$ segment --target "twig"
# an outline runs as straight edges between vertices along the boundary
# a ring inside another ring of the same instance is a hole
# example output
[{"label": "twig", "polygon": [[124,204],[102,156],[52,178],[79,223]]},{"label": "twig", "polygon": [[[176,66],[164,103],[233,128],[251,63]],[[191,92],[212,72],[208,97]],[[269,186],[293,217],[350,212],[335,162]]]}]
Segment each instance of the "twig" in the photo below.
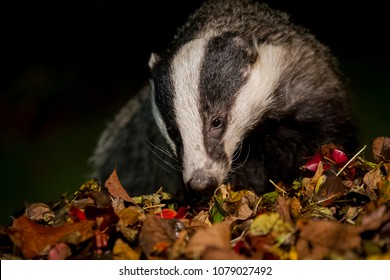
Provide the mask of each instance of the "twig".
[{"label": "twig", "polygon": [[277,189],[281,191],[285,194],[287,194],[287,192],[286,191],[282,189],[270,179],[269,182],[274,185]]},{"label": "twig", "polygon": [[362,152],[366,149],[367,145],[363,145],[365,146],[353,156],[339,171],[336,175],[337,176],[339,176],[350,163]]}]

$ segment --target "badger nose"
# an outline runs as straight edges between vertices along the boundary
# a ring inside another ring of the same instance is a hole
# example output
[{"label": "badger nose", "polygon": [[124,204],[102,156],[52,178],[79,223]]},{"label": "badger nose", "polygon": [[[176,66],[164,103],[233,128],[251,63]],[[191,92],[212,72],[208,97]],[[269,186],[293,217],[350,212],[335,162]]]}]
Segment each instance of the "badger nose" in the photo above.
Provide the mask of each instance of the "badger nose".
[{"label": "badger nose", "polygon": [[213,176],[207,173],[198,170],[194,172],[192,177],[186,184],[188,188],[197,192],[212,192],[217,188],[218,184],[218,183],[217,179]]}]

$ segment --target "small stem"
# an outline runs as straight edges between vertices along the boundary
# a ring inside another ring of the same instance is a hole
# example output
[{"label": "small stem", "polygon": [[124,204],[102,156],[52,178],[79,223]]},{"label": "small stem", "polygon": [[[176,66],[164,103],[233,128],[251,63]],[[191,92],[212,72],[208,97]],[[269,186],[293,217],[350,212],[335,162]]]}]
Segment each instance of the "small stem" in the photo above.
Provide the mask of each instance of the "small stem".
[{"label": "small stem", "polygon": [[285,194],[287,194],[287,192],[286,191],[282,189],[270,179],[270,181],[269,179],[270,183],[274,185],[277,189],[281,191]]},{"label": "small stem", "polygon": [[362,152],[366,149],[367,145],[363,145],[365,146],[353,156],[339,171],[336,175],[337,176],[339,176],[350,163]]}]

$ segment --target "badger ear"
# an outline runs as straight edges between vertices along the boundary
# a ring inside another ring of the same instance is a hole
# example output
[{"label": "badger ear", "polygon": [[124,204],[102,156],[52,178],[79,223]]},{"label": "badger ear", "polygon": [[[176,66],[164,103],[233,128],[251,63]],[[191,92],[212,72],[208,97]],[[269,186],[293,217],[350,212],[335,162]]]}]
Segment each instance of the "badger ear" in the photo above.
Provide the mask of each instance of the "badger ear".
[{"label": "badger ear", "polygon": [[158,63],[160,60],[160,56],[158,54],[152,53],[149,59],[148,65],[150,69],[153,69],[157,62]]}]

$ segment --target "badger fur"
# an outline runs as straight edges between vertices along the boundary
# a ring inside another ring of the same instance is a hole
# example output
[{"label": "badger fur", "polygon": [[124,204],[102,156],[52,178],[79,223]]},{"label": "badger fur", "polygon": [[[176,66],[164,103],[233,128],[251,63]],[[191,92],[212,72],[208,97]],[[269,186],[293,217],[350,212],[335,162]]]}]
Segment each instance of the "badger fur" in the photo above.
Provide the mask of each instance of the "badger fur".
[{"label": "badger fur", "polygon": [[334,59],[327,48],[316,40],[314,36],[302,28],[292,24],[285,13],[270,9],[267,5],[245,0],[211,0],[204,3],[179,30],[166,51],[150,56],[151,84],[130,100],[102,135],[94,155],[96,175],[104,181],[116,166],[120,180],[131,194],[143,194],[154,191],[160,186],[172,193],[184,186],[198,192],[209,192],[226,181],[238,188],[252,188],[259,192],[265,191],[269,180],[290,182],[297,176],[300,166],[325,143],[337,143],[351,152],[355,149],[355,129],[350,112],[345,86]]}]

